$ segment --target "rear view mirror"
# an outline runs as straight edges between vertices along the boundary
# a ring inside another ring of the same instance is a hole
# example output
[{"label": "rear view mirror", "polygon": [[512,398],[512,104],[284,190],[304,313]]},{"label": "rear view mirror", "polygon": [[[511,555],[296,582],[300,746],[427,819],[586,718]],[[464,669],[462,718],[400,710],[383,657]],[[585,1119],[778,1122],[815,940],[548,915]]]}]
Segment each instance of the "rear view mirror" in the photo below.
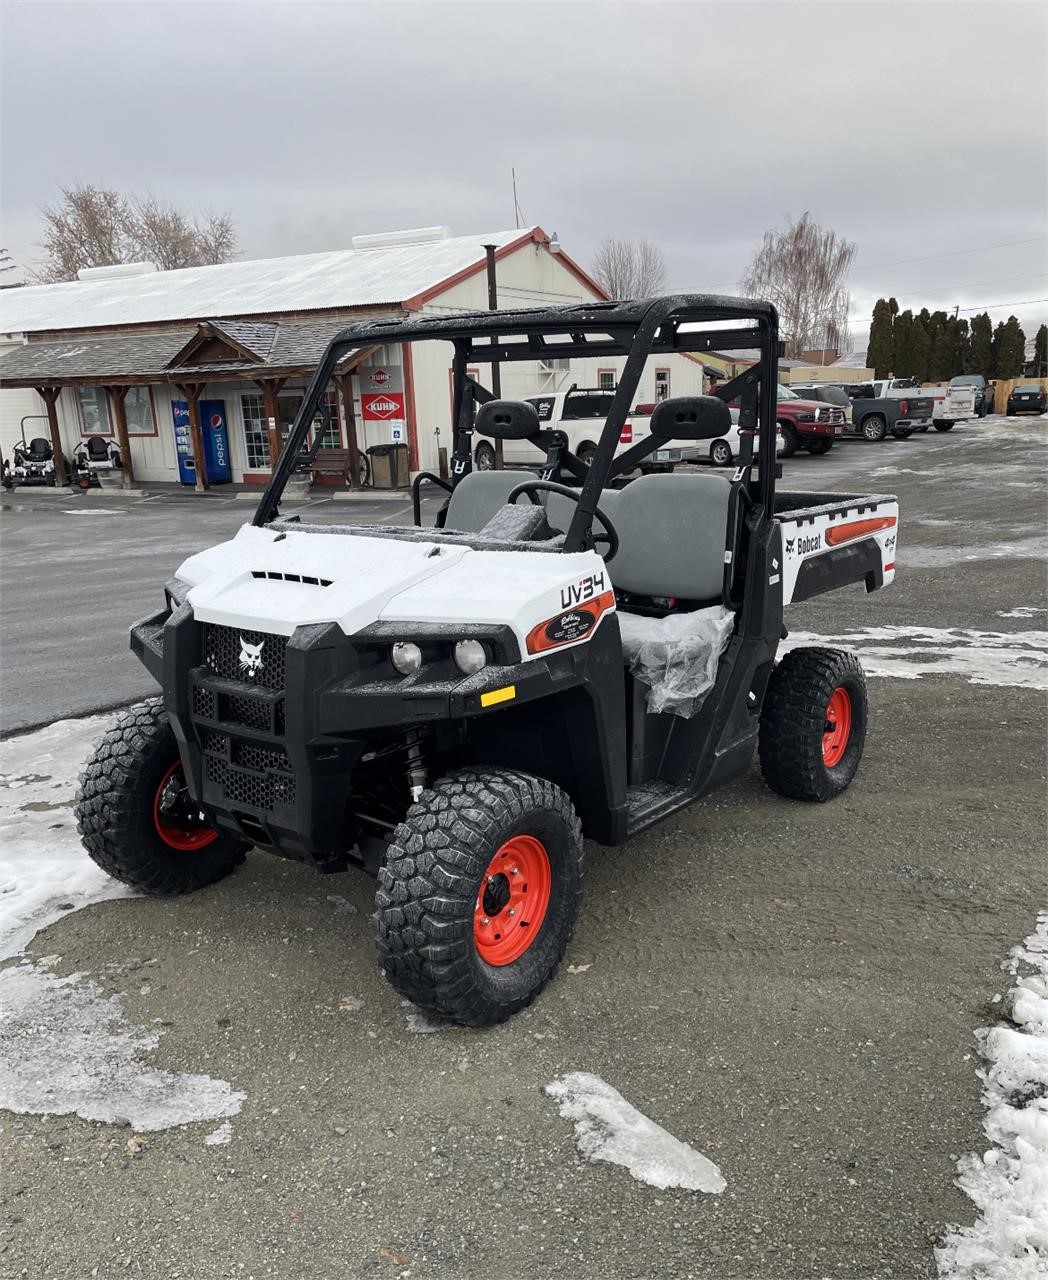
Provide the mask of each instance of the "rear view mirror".
[{"label": "rear view mirror", "polygon": [[705,395],[680,397],[661,401],[655,406],[650,419],[650,433],[665,439],[694,440],[710,440],[727,434],[732,425],[729,406],[719,397]]},{"label": "rear view mirror", "polygon": [[513,440],[528,439],[540,432],[541,424],[536,407],[528,402],[507,400],[491,400],[480,407],[476,417],[475,428],[477,432],[494,439]]}]

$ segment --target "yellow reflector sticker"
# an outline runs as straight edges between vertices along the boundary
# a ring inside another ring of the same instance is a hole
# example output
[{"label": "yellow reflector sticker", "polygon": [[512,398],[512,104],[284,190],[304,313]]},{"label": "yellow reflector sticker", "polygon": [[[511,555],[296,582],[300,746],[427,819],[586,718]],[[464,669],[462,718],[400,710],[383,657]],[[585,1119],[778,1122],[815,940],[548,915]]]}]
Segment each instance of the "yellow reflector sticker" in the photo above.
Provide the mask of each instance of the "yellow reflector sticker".
[{"label": "yellow reflector sticker", "polygon": [[487,707],[511,700],[515,699],[516,693],[515,685],[510,685],[499,689],[487,692],[481,694],[480,700],[483,707]]}]

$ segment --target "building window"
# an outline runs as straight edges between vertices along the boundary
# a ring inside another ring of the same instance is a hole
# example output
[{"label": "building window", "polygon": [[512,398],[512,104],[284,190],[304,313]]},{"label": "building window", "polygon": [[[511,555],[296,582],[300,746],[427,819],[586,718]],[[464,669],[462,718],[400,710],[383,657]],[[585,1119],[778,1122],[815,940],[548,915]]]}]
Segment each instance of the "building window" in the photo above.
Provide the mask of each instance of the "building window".
[{"label": "building window", "polygon": [[655,369],[655,398],[656,402],[662,401],[668,399],[670,395],[670,370],[665,368]]},{"label": "building window", "polygon": [[[342,439],[340,425],[339,405],[337,393],[333,391],[328,391],[323,398],[323,403],[327,409],[330,416],[328,424],[324,431],[320,448],[342,448]],[[322,418],[318,415],[315,425],[315,429],[321,424]]]},{"label": "building window", "polygon": [[242,393],[240,397],[246,454],[246,471],[270,469],[269,442],[264,397],[261,393]]},{"label": "building window", "polygon": [[106,393],[102,387],[77,387],[76,392],[81,425],[81,437],[88,437],[96,435],[108,436],[112,435],[112,427],[110,423]]},{"label": "building window", "polygon": [[616,371],[613,369],[599,369],[597,376],[597,389],[614,391],[616,386]]},{"label": "building window", "polygon": [[149,388],[144,386],[133,386],[127,389],[124,403],[128,435],[157,435],[152,396]]}]

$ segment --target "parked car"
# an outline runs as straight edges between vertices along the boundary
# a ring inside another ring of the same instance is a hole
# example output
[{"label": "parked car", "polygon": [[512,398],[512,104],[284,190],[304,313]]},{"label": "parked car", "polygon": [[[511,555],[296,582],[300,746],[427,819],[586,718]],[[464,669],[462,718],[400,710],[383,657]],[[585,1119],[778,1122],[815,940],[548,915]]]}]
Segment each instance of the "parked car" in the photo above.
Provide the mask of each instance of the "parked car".
[{"label": "parked car", "polygon": [[778,385],[777,390],[777,422],[782,435],[781,457],[790,457],[802,447],[814,456],[828,452],[837,437],[844,434],[846,427],[844,408],[797,396],[791,389]]},{"label": "parked car", "polygon": [[1007,415],[1012,415],[1031,412],[1042,414],[1048,411],[1048,393],[1043,385],[1035,384],[1023,384],[1015,386],[1007,398]]},{"label": "parked car", "polygon": [[922,395],[931,396],[934,404],[932,425],[939,431],[948,431],[957,422],[968,420],[976,417],[976,388],[969,386],[952,386],[944,384],[935,386],[922,387]]},{"label": "parked car", "polygon": [[[725,467],[733,465],[741,456],[743,436],[753,436],[753,457],[757,456],[759,445],[756,431],[748,429],[744,431],[740,430],[740,409],[731,407],[730,414],[732,425],[731,429],[727,434],[712,441],[709,447],[709,459],[716,466]],[[782,434],[781,427],[777,425],[776,430],[777,436],[776,447],[777,456],[782,456]]]},{"label": "parked car", "polygon": [[791,385],[790,390],[799,396],[808,400],[814,400],[839,407],[844,410],[846,423],[851,424],[853,413],[851,400],[842,387],[834,384]]},{"label": "parked car", "polygon": [[957,375],[949,381],[949,387],[973,387],[976,392],[975,410],[977,416],[983,417],[994,411],[994,389],[993,384],[988,382],[984,375],[978,374]]},{"label": "parked car", "polygon": [[875,442],[883,440],[890,431],[897,439],[905,439],[916,430],[925,429],[933,420],[934,402],[931,396],[925,396],[918,387],[916,395],[910,387],[894,385],[902,380],[881,380],[858,384],[842,384],[852,403],[852,421],[848,430],[868,441]]}]

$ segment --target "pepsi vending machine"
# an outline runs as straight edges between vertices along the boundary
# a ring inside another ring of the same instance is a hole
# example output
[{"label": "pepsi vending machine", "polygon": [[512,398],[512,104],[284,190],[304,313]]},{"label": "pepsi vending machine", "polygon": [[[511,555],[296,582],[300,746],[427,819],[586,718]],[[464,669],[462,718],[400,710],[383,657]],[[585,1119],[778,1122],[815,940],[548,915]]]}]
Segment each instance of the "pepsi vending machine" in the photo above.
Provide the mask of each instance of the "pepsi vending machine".
[{"label": "pepsi vending machine", "polygon": [[[206,484],[217,484],[230,482],[232,478],[228,434],[224,401],[216,400],[200,400],[199,407]],[[172,407],[180,483],[191,485],[195,483],[196,473],[189,419],[188,402],[174,400]]]}]

